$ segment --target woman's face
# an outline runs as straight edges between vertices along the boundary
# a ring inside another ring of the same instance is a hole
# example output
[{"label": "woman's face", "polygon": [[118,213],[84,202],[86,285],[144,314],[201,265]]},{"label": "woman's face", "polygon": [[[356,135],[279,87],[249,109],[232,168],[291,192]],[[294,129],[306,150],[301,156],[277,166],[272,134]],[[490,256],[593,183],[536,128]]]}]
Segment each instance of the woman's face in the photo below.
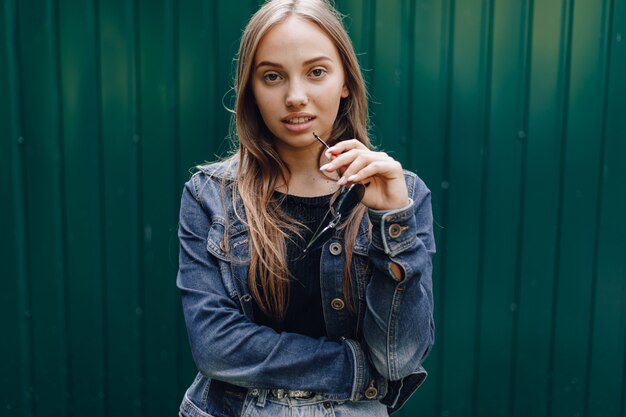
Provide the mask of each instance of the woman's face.
[{"label": "woman's face", "polygon": [[264,122],[276,139],[276,145],[279,152],[319,146],[311,132],[315,132],[323,138],[328,138],[339,109],[340,100],[349,95],[345,80],[342,61],[336,48],[331,39],[316,25],[298,17],[292,16],[283,22],[278,24],[262,37],[256,52],[251,82],[254,98]]}]

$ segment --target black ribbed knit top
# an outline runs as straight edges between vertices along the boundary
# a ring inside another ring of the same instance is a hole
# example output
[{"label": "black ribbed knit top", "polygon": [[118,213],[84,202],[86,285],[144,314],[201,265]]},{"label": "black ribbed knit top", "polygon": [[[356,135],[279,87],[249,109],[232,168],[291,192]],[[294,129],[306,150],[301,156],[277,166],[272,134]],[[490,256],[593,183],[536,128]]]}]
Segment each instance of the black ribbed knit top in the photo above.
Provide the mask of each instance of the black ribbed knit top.
[{"label": "black ribbed knit top", "polygon": [[280,202],[281,209],[291,217],[297,219],[307,227],[300,231],[303,238],[290,234],[291,239],[286,239],[286,249],[290,275],[289,302],[284,319],[278,320],[264,314],[257,304],[253,302],[254,314],[254,319],[256,323],[268,326],[279,332],[292,332],[306,335],[317,338],[326,335],[321,296],[320,281],[320,266],[321,248],[310,252],[306,256],[302,257],[302,251],[308,241],[318,227],[329,208],[329,202],[333,194],[315,197],[307,197],[295,196],[276,192],[274,197]]}]

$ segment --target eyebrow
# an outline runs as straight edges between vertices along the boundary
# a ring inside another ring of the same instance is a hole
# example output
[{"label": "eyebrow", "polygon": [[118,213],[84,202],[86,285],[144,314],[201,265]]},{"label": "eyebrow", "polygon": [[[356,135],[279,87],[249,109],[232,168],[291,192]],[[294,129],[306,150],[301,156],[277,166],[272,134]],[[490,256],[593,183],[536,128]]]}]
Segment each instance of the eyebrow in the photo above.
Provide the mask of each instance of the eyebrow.
[{"label": "eyebrow", "polygon": [[[310,59],[303,62],[303,66],[309,65],[312,63],[319,61],[329,61],[334,62],[330,57],[323,55],[321,56],[315,57]],[[257,69],[263,66],[268,66],[272,67],[283,68],[281,64],[269,61],[262,61],[256,65],[254,69]]]}]

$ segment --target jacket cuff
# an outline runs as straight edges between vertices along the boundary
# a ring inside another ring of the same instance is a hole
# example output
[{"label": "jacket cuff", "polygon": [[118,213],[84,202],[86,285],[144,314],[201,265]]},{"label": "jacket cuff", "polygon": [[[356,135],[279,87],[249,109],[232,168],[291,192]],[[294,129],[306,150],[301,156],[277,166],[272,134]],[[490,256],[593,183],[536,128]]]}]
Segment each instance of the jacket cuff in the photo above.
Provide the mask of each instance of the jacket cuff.
[{"label": "jacket cuff", "polygon": [[368,209],[369,218],[372,225],[372,245],[377,249],[392,257],[397,255],[406,249],[412,246],[417,238],[417,232],[416,221],[414,213],[414,202],[411,198],[409,204],[404,208],[392,210],[380,210]]},{"label": "jacket cuff", "polygon": [[365,353],[357,341],[348,339],[344,339],[352,352],[354,363],[354,382],[351,397],[351,401],[380,400],[386,396],[388,391],[388,381],[378,374],[368,360]]}]

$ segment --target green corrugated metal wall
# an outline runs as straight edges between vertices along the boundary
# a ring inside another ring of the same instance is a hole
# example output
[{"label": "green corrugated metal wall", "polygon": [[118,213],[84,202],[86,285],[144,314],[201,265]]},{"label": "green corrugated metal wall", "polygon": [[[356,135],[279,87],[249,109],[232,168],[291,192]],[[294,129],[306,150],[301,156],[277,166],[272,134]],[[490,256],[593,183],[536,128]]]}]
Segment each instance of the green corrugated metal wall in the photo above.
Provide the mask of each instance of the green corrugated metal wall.
[{"label": "green corrugated metal wall", "polygon": [[[437,344],[426,364],[431,375],[400,416],[626,416],[626,0],[337,0],[359,52],[371,89],[375,141],[424,178],[432,189],[438,241],[435,276]],[[0,191],[1,330],[0,416],[172,416],[193,373],[174,280],[177,267],[177,214],[180,193],[190,166],[226,151],[228,90],[234,50],[243,25],[259,1],[2,0],[0,11]]]}]

